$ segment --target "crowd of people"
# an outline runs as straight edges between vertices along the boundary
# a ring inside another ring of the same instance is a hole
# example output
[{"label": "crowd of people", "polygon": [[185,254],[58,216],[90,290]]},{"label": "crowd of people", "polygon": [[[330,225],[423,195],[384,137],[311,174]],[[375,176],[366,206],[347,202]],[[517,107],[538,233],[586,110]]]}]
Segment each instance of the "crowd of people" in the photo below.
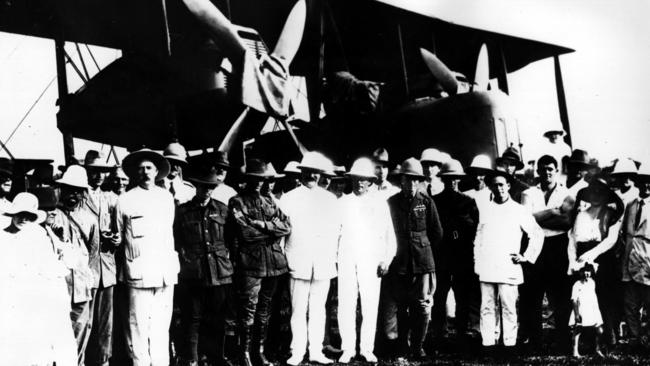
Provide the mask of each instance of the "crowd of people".
[{"label": "crowd of people", "polygon": [[[535,351],[543,342],[544,297],[548,299],[553,329],[552,340],[558,351],[580,356],[580,340],[592,342],[597,355],[622,340],[639,349],[648,345],[641,318],[650,298],[650,229],[646,204],[650,195],[650,164],[620,158],[611,166],[601,166],[585,151],[576,149],[564,156],[543,155],[535,162],[536,175],[520,175],[525,165],[516,147],[507,148],[497,160],[480,154],[466,168],[451,156],[432,147],[396,165],[383,147],[353,161],[348,171],[317,152],[304,153],[301,161],[288,162],[280,174],[269,161],[248,159],[231,188],[225,181],[231,166],[226,153],[217,151],[191,156],[175,141],[161,153],[147,149],[130,152],[118,166],[108,164],[100,153],[90,150],[81,164],[69,165],[59,178],[11,196],[12,171],[0,169],[0,244],[4,249],[0,261],[0,357],[10,365],[216,365],[269,366],[276,362],[294,366],[306,361],[325,364],[399,357],[415,360],[434,359],[438,345],[451,340],[459,346],[480,342],[485,357]],[[451,313],[447,298],[452,294],[456,304]]]}]

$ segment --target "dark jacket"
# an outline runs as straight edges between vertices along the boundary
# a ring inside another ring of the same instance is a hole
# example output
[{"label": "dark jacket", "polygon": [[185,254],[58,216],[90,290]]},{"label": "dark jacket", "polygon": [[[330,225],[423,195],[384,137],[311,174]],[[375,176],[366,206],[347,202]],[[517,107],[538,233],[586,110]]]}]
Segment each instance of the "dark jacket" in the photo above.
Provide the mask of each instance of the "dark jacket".
[{"label": "dark jacket", "polygon": [[525,183],[514,176],[510,181],[510,186],[509,193],[512,199],[513,198],[517,203],[521,203],[522,199],[522,193],[526,190],[530,188],[530,186]]},{"label": "dark jacket", "polygon": [[433,197],[441,222],[444,234],[439,253],[435,253],[437,260],[437,266],[438,270],[442,269],[449,270],[468,270],[473,272],[473,243],[478,223],[479,215],[477,206],[474,199],[462,193],[448,189]]},{"label": "dark jacket", "polygon": [[226,246],[225,229],[228,212],[228,207],[224,204],[211,198],[206,206],[202,206],[193,198],[192,200],[180,205],[176,210],[176,215],[174,225],[174,236],[176,248],[180,255],[180,266],[179,281],[184,282],[196,282],[208,286],[215,286],[232,283],[233,266],[231,262],[229,250]]},{"label": "dark jacket", "polygon": [[[230,199],[229,208],[236,252],[236,273],[254,277],[266,277],[277,276],[288,272],[287,260],[280,244],[281,238],[291,233],[291,227],[289,219],[279,208],[271,198],[263,196],[257,193],[242,193]],[[255,220],[263,221],[263,228],[259,228],[251,223]]]},{"label": "dark jacket", "polygon": [[435,271],[435,265],[434,254],[443,236],[442,228],[434,200],[427,194],[419,191],[411,198],[402,193],[396,194],[388,199],[389,206],[397,239],[397,252],[390,269],[394,273],[402,275],[421,274]]}]

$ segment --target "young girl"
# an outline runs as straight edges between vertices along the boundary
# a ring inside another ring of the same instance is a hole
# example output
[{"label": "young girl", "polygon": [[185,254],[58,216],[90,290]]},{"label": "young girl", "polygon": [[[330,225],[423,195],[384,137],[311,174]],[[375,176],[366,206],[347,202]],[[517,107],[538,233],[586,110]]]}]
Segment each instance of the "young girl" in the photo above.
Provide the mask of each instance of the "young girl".
[{"label": "young girl", "polygon": [[594,333],[595,349],[596,354],[602,357],[603,355],[600,350],[599,339],[603,332],[602,327],[603,322],[600,311],[596,294],[594,278],[596,265],[585,261],[578,273],[579,278],[573,286],[572,295],[573,311],[568,325],[573,326],[573,357],[581,357],[578,350],[580,335],[586,330]]}]

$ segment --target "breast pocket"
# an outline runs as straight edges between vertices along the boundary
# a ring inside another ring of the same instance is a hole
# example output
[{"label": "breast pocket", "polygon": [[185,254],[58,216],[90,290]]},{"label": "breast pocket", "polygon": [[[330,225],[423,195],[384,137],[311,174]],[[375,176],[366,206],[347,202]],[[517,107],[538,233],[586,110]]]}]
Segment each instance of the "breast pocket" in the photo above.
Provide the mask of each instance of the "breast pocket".
[{"label": "breast pocket", "polygon": [[411,217],[411,226],[414,231],[425,231],[427,227],[426,222],[426,209],[416,209],[412,212]]},{"label": "breast pocket", "polygon": [[209,215],[209,224],[212,237],[214,241],[224,241],[224,228],[226,220],[225,216],[217,215]]}]

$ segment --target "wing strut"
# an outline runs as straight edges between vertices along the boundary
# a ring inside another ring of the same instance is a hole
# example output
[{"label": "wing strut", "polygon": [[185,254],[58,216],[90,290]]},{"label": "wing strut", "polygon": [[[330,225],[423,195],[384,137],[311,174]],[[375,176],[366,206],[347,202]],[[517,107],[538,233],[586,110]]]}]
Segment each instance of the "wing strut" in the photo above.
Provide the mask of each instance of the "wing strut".
[{"label": "wing strut", "polygon": [[558,54],[554,56],[555,76],[556,86],[560,119],[563,127],[566,133],[564,138],[566,143],[570,146],[572,146],[570,127],[568,114],[568,110],[566,100],[560,63]]}]

